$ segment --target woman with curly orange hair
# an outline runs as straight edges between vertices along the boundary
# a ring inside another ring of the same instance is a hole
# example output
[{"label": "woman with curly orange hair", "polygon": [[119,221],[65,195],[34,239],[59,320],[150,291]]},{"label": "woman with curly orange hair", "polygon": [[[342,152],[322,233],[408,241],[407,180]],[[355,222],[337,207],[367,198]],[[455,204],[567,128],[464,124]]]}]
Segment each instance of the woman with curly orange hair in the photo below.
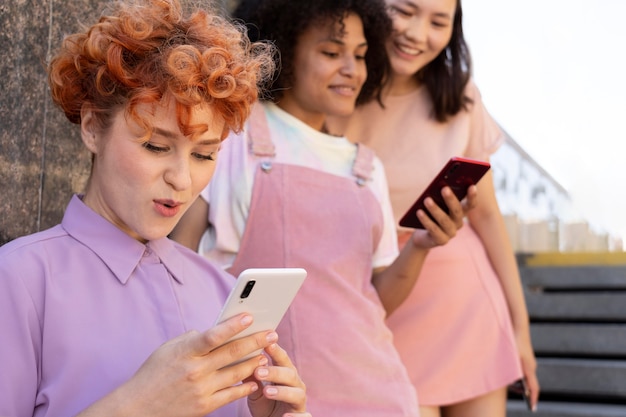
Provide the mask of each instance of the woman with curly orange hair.
[{"label": "woman with curly orange hair", "polygon": [[[92,168],[86,191],[72,198],[60,225],[13,241],[0,248],[0,410],[1,416],[97,416],[101,415],[200,416],[311,416],[305,410],[305,387],[286,352],[276,344],[277,334],[271,331],[260,332],[220,347],[224,342],[250,325],[252,318],[245,313],[210,328],[235,280],[200,256],[166,238],[169,232],[211,179],[220,143],[230,130],[240,131],[258,95],[258,85],[273,72],[272,49],[264,44],[251,44],[241,30],[209,10],[184,10],[177,0],[132,0],[114,3],[110,11],[84,32],[69,35],[48,67],[52,98],[71,122],[80,125],[82,141],[92,155]],[[228,367],[232,362],[262,348],[266,353]]]}]

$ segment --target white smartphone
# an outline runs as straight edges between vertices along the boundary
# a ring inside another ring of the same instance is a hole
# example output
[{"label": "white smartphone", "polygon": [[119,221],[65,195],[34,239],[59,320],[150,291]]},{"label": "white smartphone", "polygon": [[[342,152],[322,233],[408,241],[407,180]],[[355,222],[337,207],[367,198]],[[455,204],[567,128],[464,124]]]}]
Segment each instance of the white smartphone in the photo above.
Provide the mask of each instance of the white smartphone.
[{"label": "white smartphone", "polygon": [[[253,268],[244,270],[239,276],[235,286],[231,291],[215,323],[220,323],[238,314],[246,312],[252,315],[254,320],[251,326],[227,341],[226,343],[260,331],[275,330],[307,276],[306,270],[299,268]],[[259,354],[260,350],[248,355],[233,363],[238,363]]]}]

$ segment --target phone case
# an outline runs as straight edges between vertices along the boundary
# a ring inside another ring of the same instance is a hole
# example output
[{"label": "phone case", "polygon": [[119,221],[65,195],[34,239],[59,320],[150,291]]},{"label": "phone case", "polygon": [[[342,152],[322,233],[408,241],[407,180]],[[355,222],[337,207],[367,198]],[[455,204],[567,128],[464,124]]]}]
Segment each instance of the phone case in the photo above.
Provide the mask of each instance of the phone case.
[{"label": "phone case", "polygon": [[416,215],[416,210],[421,209],[432,218],[432,217],[424,205],[424,200],[430,196],[447,214],[449,211],[446,204],[440,192],[445,185],[450,187],[460,201],[466,196],[469,186],[478,182],[490,168],[490,164],[488,162],[459,157],[452,157],[446,164],[415,202],[399,221],[400,226],[415,228],[425,228]]},{"label": "phone case", "polygon": [[[239,275],[236,285],[231,291],[215,323],[217,324],[240,313],[246,312],[252,315],[254,319],[252,325],[228,341],[229,342],[260,331],[275,330],[291,303],[305,279],[307,274],[306,270],[299,268],[254,268],[245,270]],[[260,350],[240,359],[237,363],[259,354]]]}]

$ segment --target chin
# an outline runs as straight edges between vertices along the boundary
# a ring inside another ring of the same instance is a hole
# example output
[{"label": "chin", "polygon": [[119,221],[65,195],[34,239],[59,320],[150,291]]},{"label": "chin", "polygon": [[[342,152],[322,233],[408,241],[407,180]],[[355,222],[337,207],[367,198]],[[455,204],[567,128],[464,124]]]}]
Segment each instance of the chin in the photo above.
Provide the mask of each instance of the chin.
[{"label": "chin", "polygon": [[421,66],[420,62],[417,57],[405,57],[397,55],[389,57],[390,64],[393,71],[414,72]]},{"label": "chin", "polygon": [[352,105],[343,107],[336,110],[332,112],[328,114],[332,116],[343,117],[350,116],[355,110],[355,106],[353,103]]},{"label": "chin", "polygon": [[171,227],[146,230],[140,233],[141,239],[145,242],[157,240],[168,236],[171,231],[173,230],[173,226]]},{"label": "chin", "polygon": [[392,73],[396,76],[411,76],[420,70],[419,66],[412,64],[412,65],[405,62],[393,62],[391,66],[392,68]]}]

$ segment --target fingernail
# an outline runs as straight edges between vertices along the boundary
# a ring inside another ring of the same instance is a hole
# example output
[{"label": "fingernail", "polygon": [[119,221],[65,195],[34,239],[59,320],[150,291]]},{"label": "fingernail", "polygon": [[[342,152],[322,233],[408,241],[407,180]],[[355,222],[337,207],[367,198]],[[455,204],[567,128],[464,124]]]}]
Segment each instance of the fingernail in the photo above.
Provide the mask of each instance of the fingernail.
[{"label": "fingernail", "polygon": [[259,366],[264,366],[268,364],[268,362],[269,362],[267,357],[262,355],[260,359],[259,360]]},{"label": "fingernail", "polygon": [[266,335],[266,340],[271,343],[274,342],[275,342],[278,340],[278,336],[276,332],[271,332]]},{"label": "fingernail", "polygon": [[277,395],[278,391],[277,388],[270,386],[268,387],[266,387],[266,394],[272,396]]},{"label": "fingernail", "polygon": [[246,326],[252,323],[253,319],[252,316],[248,315],[244,315],[246,316],[243,316],[240,322],[241,324]]},{"label": "fingernail", "polygon": [[266,368],[258,368],[257,371],[257,376],[262,377],[267,377],[269,373],[269,370]]}]

